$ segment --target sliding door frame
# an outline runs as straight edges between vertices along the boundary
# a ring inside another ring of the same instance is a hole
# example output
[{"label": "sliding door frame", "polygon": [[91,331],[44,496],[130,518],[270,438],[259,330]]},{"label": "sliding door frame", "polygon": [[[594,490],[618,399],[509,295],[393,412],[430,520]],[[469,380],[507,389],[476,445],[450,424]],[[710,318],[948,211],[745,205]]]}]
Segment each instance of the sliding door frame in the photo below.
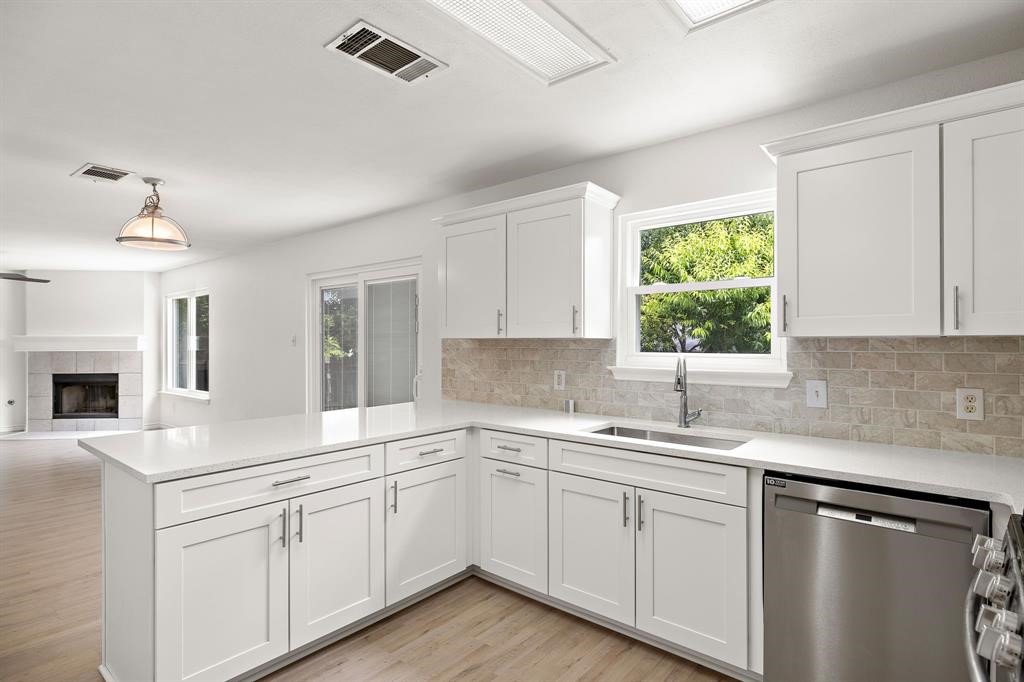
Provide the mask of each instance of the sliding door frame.
[{"label": "sliding door frame", "polygon": [[357,286],[357,408],[365,410],[367,395],[366,348],[367,337],[366,314],[366,292],[368,284],[413,278],[416,282],[415,319],[416,345],[416,370],[413,380],[413,401],[418,399],[418,385],[422,370],[421,302],[422,268],[421,258],[371,264],[332,271],[307,274],[307,388],[306,413],[322,412],[322,329],[321,292],[326,289],[348,286]]}]

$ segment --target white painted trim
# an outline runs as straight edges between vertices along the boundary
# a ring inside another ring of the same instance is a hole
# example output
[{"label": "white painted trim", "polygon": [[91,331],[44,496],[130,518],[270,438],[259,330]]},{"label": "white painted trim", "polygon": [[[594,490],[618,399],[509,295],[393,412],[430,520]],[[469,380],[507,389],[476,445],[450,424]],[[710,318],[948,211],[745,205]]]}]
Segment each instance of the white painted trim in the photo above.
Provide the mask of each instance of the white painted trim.
[{"label": "white painted trim", "polygon": [[923,126],[943,123],[1024,105],[1024,80],[1012,83],[863,118],[817,129],[783,138],[762,145],[762,149],[774,159],[781,155],[847,142],[854,140]]},{"label": "white painted trim", "polygon": [[144,350],[144,337],[140,335],[89,335],[43,336],[30,335],[32,336],[12,336],[13,350],[21,352],[48,352],[107,351],[137,351]]},{"label": "white painted trim", "polygon": [[545,205],[573,199],[586,199],[594,202],[603,208],[614,209],[620,200],[619,196],[591,182],[584,182],[575,184],[500,201],[448,213],[433,220],[443,226]]},{"label": "white painted trim", "polygon": [[[609,368],[616,379],[661,382],[673,381],[678,353],[642,353],[635,350],[638,346],[636,294],[758,286],[771,286],[772,309],[776,311],[777,287],[776,277],[701,283],[638,285],[639,237],[641,230],[775,210],[776,193],[773,188],[627,214],[619,217],[616,238],[617,247],[615,303],[616,365]],[[773,314],[771,326],[772,336],[772,353],[763,355],[686,353],[690,383],[701,384],[766,387],[787,387],[792,376],[786,365],[786,340],[777,333],[777,315]]]},{"label": "white painted trim", "polygon": [[[694,369],[687,366],[687,376],[689,384],[721,385],[750,387],[787,388],[792,378],[792,372],[773,369]],[[612,366],[608,368],[616,380],[624,380],[672,383],[675,376],[675,355],[672,355],[673,367]],[[689,365],[691,356],[687,356]]]},{"label": "white painted trim", "polygon": [[210,404],[210,392],[184,390],[180,389],[163,389],[157,392],[162,396],[171,396],[199,402],[206,404]]},{"label": "white painted trim", "polygon": [[0,434],[4,434],[27,431],[25,423],[19,425],[12,425],[0,428]]}]

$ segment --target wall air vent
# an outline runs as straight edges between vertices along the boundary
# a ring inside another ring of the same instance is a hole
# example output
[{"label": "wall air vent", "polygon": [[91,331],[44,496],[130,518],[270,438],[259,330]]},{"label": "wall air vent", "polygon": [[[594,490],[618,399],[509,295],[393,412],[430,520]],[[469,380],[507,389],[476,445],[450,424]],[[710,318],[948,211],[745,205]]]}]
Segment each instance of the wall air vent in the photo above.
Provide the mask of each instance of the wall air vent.
[{"label": "wall air vent", "polygon": [[99,165],[97,164],[87,163],[73,172],[71,177],[81,177],[89,179],[95,182],[118,182],[134,174],[133,172]]},{"label": "wall air vent", "polygon": [[360,21],[324,47],[329,50],[345,54],[379,71],[395,77],[402,82],[411,83],[438,71],[447,68],[446,64],[364,22]]}]

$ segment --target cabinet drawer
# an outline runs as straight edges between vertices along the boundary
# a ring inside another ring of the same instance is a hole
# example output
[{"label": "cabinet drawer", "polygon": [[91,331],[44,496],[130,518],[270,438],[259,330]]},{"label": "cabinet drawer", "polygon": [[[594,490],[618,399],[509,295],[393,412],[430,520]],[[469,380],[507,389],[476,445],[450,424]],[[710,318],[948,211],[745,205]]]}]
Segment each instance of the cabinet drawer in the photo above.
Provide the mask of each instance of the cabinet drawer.
[{"label": "cabinet drawer", "polygon": [[480,430],[481,442],[480,456],[541,468],[548,468],[548,442],[545,438],[488,430]]},{"label": "cabinet drawer", "polygon": [[588,477],[618,482],[639,487],[739,506],[746,506],[746,468],[675,457],[585,444],[551,440],[550,445],[550,469]]},{"label": "cabinet drawer", "polygon": [[161,528],[292,497],[383,476],[384,472],[384,444],[329,453],[162,483],[155,484],[155,527]]},{"label": "cabinet drawer", "polygon": [[391,474],[464,457],[465,449],[466,431],[459,431],[436,434],[387,443],[386,448],[386,473]]}]

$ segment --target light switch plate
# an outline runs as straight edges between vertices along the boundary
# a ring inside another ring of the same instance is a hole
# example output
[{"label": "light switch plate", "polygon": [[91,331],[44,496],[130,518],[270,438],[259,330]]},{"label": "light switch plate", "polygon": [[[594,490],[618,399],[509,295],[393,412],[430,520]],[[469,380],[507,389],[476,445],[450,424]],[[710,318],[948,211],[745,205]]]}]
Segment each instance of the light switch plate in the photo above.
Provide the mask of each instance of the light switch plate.
[{"label": "light switch plate", "polygon": [[553,388],[558,391],[562,391],[566,390],[566,370],[554,370]]},{"label": "light switch plate", "polygon": [[982,389],[974,388],[960,388],[956,390],[956,419],[982,421],[984,418],[984,398]]},{"label": "light switch plate", "polygon": [[818,408],[827,408],[828,404],[827,381],[823,380],[808,380],[806,383],[806,403],[807,407]]}]

